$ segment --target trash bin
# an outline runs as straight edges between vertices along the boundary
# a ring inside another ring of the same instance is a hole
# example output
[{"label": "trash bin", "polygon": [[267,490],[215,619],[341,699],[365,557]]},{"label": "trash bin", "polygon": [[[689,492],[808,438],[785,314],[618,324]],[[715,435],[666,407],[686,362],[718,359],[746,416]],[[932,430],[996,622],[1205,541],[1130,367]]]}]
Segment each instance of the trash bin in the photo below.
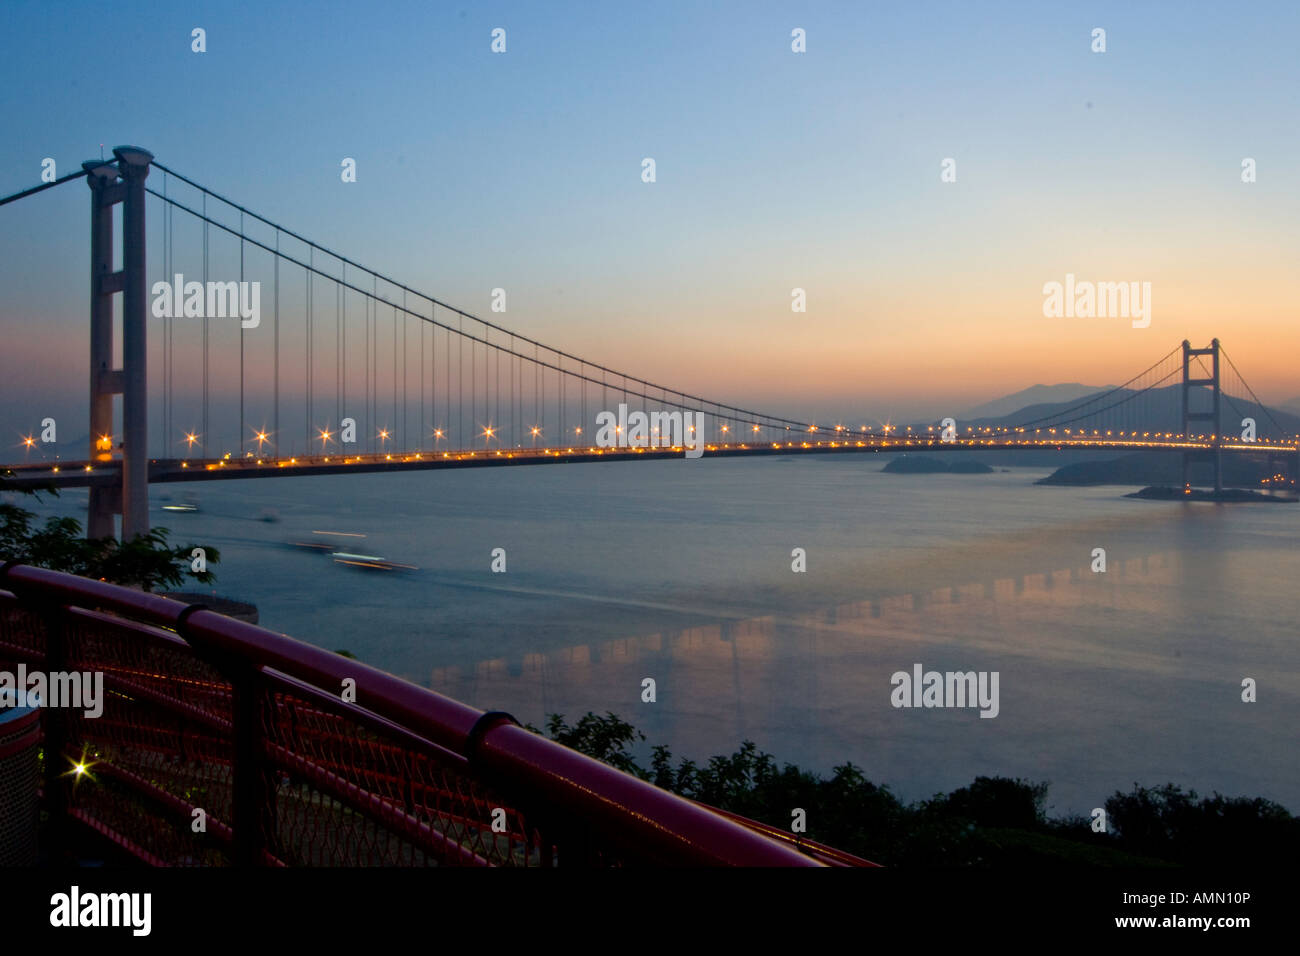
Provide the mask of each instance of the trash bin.
[{"label": "trash bin", "polygon": [[39,819],[38,798],[38,756],[40,735],[39,710],[33,706],[0,708],[0,867],[33,866],[37,863],[37,835]]}]

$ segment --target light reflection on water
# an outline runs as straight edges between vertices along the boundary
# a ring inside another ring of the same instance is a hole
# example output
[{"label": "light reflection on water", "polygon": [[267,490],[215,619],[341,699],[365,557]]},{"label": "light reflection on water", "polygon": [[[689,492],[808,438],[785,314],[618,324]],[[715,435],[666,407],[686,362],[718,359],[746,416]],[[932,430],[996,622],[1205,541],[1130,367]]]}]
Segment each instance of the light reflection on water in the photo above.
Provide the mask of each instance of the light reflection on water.
[{"label": "light reflection on water", "polygon": [[[483,709],[503,709],[539,726],[547,713],[617,712],[658,742],[697,760],[732,751],[746,737],[781,760],[824,771],[848,759],[908,800],[963,785],[980,773],[1050,781],[1054,812],[1086,812],[1116,789],[1173,781],[1206,792],[1266,796],[1300,811],[1300,771],[1294,758],[1300,679],[1292,590],[1300,565],[1294,539],[1300,510],[1285,505],[1221,506],[1124,500],[1123,489],[1035,487],[1033,469],[986,475],[884,475],[879,457],[625,463],[242,481],[154,487],[154,522],[172,527],[174,539],[219,547],[218,592],[258,604],[263,625],[362,659]],[[990,721],[969,710],[891,708],[889,676],[918,662],[927,669],[1000,672],[1000,715]],[[347,548],[419,567],[408,573],[333,566],[327,555],[286,548],[317,529],[366,534]],[[203,509],[193,515],[161,512],[164,494],[176,499],[196,491]],[[1259,703],[1240,702],[1240,681],[1248,675],[1259,684]],[[506,548],[508,573],[490,573],[491,550]],[[807,550],[807,574],[790,572],[794,547]],[[656,679],[658,702],[641,703],[642,678]],[[1107,549],[1108,573],[1088,570],[1097,547]],[[81,498],[67,493],[57,508],[75,513]],[[265,507],[279,511],[279,524],[255,520]]]}]

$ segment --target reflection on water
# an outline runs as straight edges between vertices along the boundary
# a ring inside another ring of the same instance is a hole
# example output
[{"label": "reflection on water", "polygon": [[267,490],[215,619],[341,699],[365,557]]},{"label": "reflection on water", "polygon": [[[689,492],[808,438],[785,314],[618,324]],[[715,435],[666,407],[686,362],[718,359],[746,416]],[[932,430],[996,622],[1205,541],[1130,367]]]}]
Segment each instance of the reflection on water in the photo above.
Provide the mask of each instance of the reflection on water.
[{"label": "reflection on water", "polygon": [[[1295,713],[1297,678],[1294,653],[1286,664],[1238,645],[1231,630],[1175,636],[1162,602],[1189,573],[1177,553],[1167,552],[1113,562],[1103,577],[1082,566],[879,597],[795,615],[773,615],[503,657],[433,669],[431,685],[452,696],[489,702],[525,714],[611,710],[631,719],[655,742],[668,741],[692,755],[727,750],[730,742],[752,737],[781,758],[823,768],[851,759],[907,797],[925,796],[991,773],[1050,780],[1057,810],[1083,812],[1134,781],[1181,784],[1295,800],[1294,723],[1277,723],[1277,713]],[[932,670],[998,670],[1001,676],[1001,714],[993,721],[979,720],[976,711],[896,710],[889,705],[890,674],[918,662]],[[1269,708],[1239,702],[1240,677],[1253,676],[1284,698]],[[658,702],[641,704],[636,693],[646,675],[658,682]],[[1192,625],[1195,607],[1177,619]]]},{"label": "reflection on water", "polygon": [[[346,647],[368,662],[483,708],[504,709],[536,725],[551,713],[616,712],[677,753],[697,759],[732,750],[747,737],[782,760],[821,770],[849,760],[908,800],[966,784],[979,773],[1049,780],[1055,812],[1086,812],[1118,788],[1172,781],[1208,791],[1269,797],[1300,811],[1300,770],[1293,758],[1300,675],[1291,592],[1300,564],[1294,541],[1300,509],[1275,505],[1231,507],[1124,500],[1123,489],[1037,487],[1031,469],[980,476],[883,476],[878,458],[857,459],[619,463],[440,473],[233,481],[200,486],[201,512],[154,515],[178,537],[220,548],[219,592],[258,604],[263,624],[332,649]],[[891,708],[889,676],[916,663],[927,669],[1000,672],[1000,714],[990,721],[973,710]],[[321,528],[367,536],[364,551],[419,568],[396,574],[330,564],[329,555],[283,546]],[[1242,677],[1258,681],[1259,703],[1240,702]],[[807,573],[791,573],[791,549],[807,550]],[[1107,573],[1090,571],[1094,548],[1107,549]],[[657,681],[657,702],[640,702],[644,677]],[[496,547],[507,552],[507,573],[489,571]],[[279,511],[278,525],[256,520],[269,506]]]}]

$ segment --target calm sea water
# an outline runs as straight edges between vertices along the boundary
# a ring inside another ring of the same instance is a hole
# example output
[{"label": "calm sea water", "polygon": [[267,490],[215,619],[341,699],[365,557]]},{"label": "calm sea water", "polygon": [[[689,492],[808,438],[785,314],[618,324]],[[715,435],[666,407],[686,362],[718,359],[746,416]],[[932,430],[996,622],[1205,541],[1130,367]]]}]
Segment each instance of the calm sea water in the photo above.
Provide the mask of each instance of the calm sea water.
[{"label": "calm sea water", "polygon": [[[981,773],[1049,781],[1052,813],[1087,812],[1117,789],[1174,782],[1206,792],[1268,797],[1300,812],[1300,763],[1296,759],[1300,666],[1295,617],[1300,508],[1283,505],[1226,506],[1125,500],[1122,489],[1033,486],[1044,471],[1020,469],[979,476],[882,474],[880,458],[866,456],[564,465],[467,471],[230,481],[153,488],[154,523],[171,527],[174,538],[220,548],[217,592],[257,604],[263,625],[330,649],[346,648],[367,662],[485,709],[503,709],[539,726],[548,713],[615,712],[645,731],[649,741],[700,761],[751,739],[780,760],[823,771],[849,760],[908,800],[964,785]],[[927,670],[999,671],[1000,714],[981,720],[976,710],[892,708],[890,676],[917,663]],[[347,549],[419,567],[404,573],[352,569],[284,542],[311,539],[315,530],[366,536],[336,539]],[[203,509],[193,515],[162,512],[161,504],[196,493]],[[1240,701],[1245,676],[1258,682],[1258,703]],[[1107,573],[1090,572],[1094,548],[1107,550]],[[507,573],[489,570],[494,548],[506,549]],[[793,548],[806,549],[807,573],[791,572]],[[657,681],[657,702],[640,700],[644,677]],[[73,514],[83,498],[73,493],[56,506]],[[278,523],[257,520],[267,507],[278,511]]]}]

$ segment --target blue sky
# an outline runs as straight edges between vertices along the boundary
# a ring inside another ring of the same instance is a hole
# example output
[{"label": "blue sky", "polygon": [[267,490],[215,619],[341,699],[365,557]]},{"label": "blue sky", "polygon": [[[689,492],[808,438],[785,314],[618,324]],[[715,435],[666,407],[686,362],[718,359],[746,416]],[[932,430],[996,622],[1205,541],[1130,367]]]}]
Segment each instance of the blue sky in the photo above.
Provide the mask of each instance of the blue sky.
[{"label": "blue sky", "polygon": [[[42,157],[55,157],[61,174],[118,143],[139,143],[172,167],[326,245],[473,312],[487,314],[491,288],[509,289],[508,326],[587,357],[698,392],[781,411],[938,414],[1042,381],[1121,381],[1181,341],[1219,335],[1267,399],[1300,393],[1285,355],[1300,346],[1295,313],[1300,19],[1297,4],[655,3],[196,3],[54,4],[9,0],[1,9],[0,194],[38,182]],[[55,353],[85,331],[86,189],[77,183],[0,211],[0,335],[46,336]],[[1139,334],[1122,321],[1061,322],[1041,316],[1041,285],[1069,272],[1100,279],[1151,280],[1158,296],[1154,326]],[[1260,182],[1245,187],[1238,174],[1242,157],[1257,158]],[[808,314],[791,315],[790,288],[807,289]],[[939,183],[942,158],[957,158],[958,182]],[[357,183],[340,182],[341,158],[357,159]],[[807,30],[807,53],[791,53],[790,30]],[[656,159],[657,183],[640,182],[641,159]],[[1107,52],[1090,51],[1092,28],[1107,29]],[[490,52],[494,27],[507,30],[507,53]],[[192,28],[206,29],[207,53],[191,52]]]}]

